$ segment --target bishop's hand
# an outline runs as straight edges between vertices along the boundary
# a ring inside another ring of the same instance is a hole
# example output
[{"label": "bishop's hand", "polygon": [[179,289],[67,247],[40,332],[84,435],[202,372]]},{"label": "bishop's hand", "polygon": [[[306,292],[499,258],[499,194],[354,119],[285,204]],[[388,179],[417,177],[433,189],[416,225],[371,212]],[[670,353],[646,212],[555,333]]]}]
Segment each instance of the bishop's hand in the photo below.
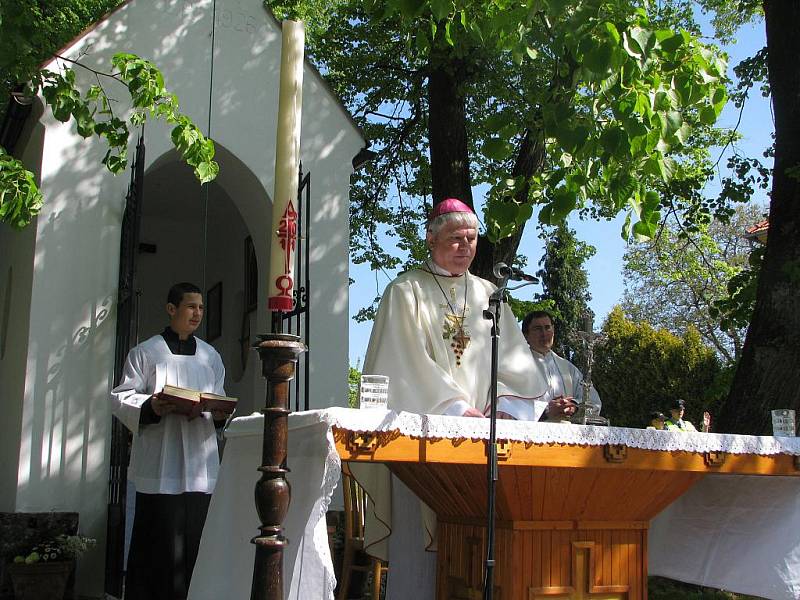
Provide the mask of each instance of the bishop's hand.
[{"label": "bishop's hand", "polygon": [[549,401],[546,411],[547,418],[550,420],[555,420],[561,417],[568,417],[574,414],[578,408],[572,396],[559,396]]},{"label": "bishop's hand", "polygon": [[484,414],[476,409],[472,407],[470,407],[464,411],[461,416],[468,417],[478,417],[483,418]]}]

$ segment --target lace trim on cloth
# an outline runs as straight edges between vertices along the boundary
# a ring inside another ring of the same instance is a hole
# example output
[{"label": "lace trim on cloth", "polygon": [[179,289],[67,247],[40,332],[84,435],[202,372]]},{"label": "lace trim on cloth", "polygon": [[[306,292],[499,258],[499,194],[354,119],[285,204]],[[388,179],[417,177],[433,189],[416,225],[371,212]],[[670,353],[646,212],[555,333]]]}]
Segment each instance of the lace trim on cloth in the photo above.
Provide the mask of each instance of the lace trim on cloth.
[{"label": "lace trim on cloth", "polygon": [[[539,444],[554,444],[588,446],[618,444],[647,450],[701,452],[724,452],[735,454],[773,455],[778,454],[800,455],[800,438],[707,433],[573,425],[554,423],[500,420],[497,424],[497,440]],[[460,439],[483,440],[489,438],[489,422],[485,419],[416,414],[375,409],[362,410],[333,407],[328,409],[291,414],[289,420],[291,429],[323,421],[341,429],[356,432],[394,432],[411,437],[425,439]],[[246,434],[244,428],[255,418],[261,427],[261,415],[236,419],[227,432],[227,436],[252,434],[250,427]]]},{"label": "lace trim on cloth", "polygon": [[325,460],[325,471],[321,496],[315,504],[314,513],[310,518],[325,526],[315,528],[313,545],[320,553],[326,573],[325,582],[325,593],[324,598],[333,598],[336,585],[336,578],[333,568],[333,558],[330,554],[330,547],[327,532],[326,514],[330,505],[334,491],[339,481],[341,474],[341,460],[336,450],[331,429],[329,428],[326,434],[328,451]]},{"label": "lace trim on cloth", "polygon": [[[324,570],[323,594],[321,598],[334,598],[336,580],[327,532],[326,514],[341,476],[341,460],[336,450],[331,424],[324,417],[325,411],[312,411],[303,413],[294,413],[289,415],[289,435],[301,435],[300,430],[322,423],[327,423],[325,463],[323,478],[307,523],[313,524],[312,543],[309,547],[303,546],[301,551],[304,555],[303,560],[308,560],[307,553],[312,557],[318,557],[319,568]],[[263,434],[264,421],[261,412],[242,417],[238,417],[231,422],[224,434],[226,439],[240,437],[259,436]],[[301,584],[298,589],[305,589]]]}]

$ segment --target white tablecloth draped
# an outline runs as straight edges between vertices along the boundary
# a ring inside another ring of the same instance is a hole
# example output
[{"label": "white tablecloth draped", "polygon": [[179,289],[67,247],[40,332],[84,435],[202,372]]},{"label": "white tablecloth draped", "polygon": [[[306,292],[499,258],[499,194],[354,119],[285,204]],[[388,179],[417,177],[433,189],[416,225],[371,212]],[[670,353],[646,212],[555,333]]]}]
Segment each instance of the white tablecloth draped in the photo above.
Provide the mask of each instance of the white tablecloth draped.
[{"label": "white tablecloth draped", "polygon": [[[222,465],[204,529],[198,557],[189,592],[190,600],[242,600],[250,597],[255,549],[250,540],[258,534],[259,521],[254,504],[254,489],[260,475],[256,468],[261,465],[263,419],[260,413],[252,416],[235,419],[228,428]],[[283,524],[289,542],[284,551],[284,598],[293,600],[332,599],[335,580],[328,542],[325,515],[341,472],[340,461],[335,449],[330,424],[325,421],[325,411],[291,414],[289,419],[288,478],[292,491],[289,512]]]},{"label": "white tablecloth draped", "polygon": [[683,581],[778,600],[800,599],[800,479],[793,477],[771,477],[709,474],[650,522],[648,559],[649,573]]},{"label": "white tablecloth draped", "polygon": [[[723,475],[709,475],[651,522],[649,550],[650,573],[780,600],[800,597],[800,507],[800,478]],[[332,599],[335,585],[324,516],[340,475],[340,461],[335,449],[331,426],[353,431],[396,431],[414,437],[488,439],[489,431],[487,420],[423,415],[376,410],[363,411],[333,408],[292,414],[289,418],[289,481],[292,487],[292,502],[283,527],[289,542],[284,555],[284,598],[293,600]],[[260,415],[234,419],[228,430],[223,462],[205,528],[189,596],[190,600],[249,598],[255,547],[248,541],[259,532],[253,497],[260,462],[263,421]],[[508,421],[498,422],[498,439],[573,445],[621,444],[650,450],[800,455],[800,439],[675,432]]]}]

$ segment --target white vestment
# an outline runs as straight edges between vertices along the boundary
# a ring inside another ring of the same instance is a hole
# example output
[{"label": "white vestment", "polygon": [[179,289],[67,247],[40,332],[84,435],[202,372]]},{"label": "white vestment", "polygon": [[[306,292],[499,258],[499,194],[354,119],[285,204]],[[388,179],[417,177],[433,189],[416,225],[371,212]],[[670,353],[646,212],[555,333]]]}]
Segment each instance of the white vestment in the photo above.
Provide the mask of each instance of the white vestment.
[{"label": "white vestment", "polygon": [[156,335],[135,347],[128,354],[120,384],[111,391],[112,412],[133,434],[133,444],[128,478],[133,481],[137,492],[152,494],[179,494],[185,492],[212,493],[219,469],[219,456],[214,424],[210,414],[204,413],[192,420],[182,415],[167,414],[157,423],[139,426],[141,407],[148,398],[168,384],[224,395],[224,367],[220,356],[212,346],[197,338],[195,355],[173,354],[162,336]]},{"label": "white vestment", "polygon": [[[426,270],[416,269],[400,275],[385,290],[372,331],[362,373],[389,375],[389,407],[397,412],[405,411],[423,414],[448,414],[459,417],[469,406],[485,412],[489,398],[491,377],[491,322],[483,317],[483,310],[488,309],[489,296],[497,288],[489,282],[468,273],[455,277],[434,274]],[[509,306],[503,305],[500,325],[498,384],[499,409],[523,420],[537,420],[545,405],[531,402],[545,394],[544,382],[534,364],[528,347]]]},{"label": "white vestment", "polygon": [[[542,354],[534,350],[530,351],[539,370],[540,376],[547,384],[548,388],[543,399],[549,401],[560,396],[571,396],[578,402],[583,400],[583,377],[579,369],[568,360],[551,351],[546,354]],[[593,385],[590,389],[588,403],[595,406],[599,415],[602,404],[599,396]]]},{"label": "white vestment", "polygon": [[[443,275],[437,265],[430,265],[438,274],[420,268],[400,275],[385,290],[372,331],[362,373],[389,376],[389,408],[395,411],[460,416],[469,406],[486,412],[490,394],[491,372],[491,322],[483,317],[483,311],[489,308],[489,297],[496,288],[489,282],[468,273],[458,276]],[[435,576],[435,554],[421,552],[423,546],[435,549],[435,514],[392,477],[385,466],[353,463],[350,468],[372,499],[372,510],[368,511],[365,543],[368,553],[390,561],[387,600],[412,597],[418,600],[432,599]],[[498,359],[498,409],[523,420],[538,420],[546,407],[543,397],[545,386],[510,307],[502,305]],[[401,526],[392,530],[393,515],[402,517]]]}]

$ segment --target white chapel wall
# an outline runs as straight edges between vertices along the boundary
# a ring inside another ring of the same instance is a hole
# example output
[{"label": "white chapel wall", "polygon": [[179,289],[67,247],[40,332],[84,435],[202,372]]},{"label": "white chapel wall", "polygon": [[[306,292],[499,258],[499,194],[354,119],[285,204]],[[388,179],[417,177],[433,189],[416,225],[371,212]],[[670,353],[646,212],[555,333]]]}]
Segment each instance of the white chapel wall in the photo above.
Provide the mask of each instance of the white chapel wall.
[{"label": "white chapel wall", "polygon": [[[100,163],[106,148],[94,140],[84,140],[75,134],[74,125],[56,123],[48,111],[41,121],[46,127],[41,177],[46,202],[38,219],[36,253],[30,304],[31,317],[15,511],[78,510],[82,532],[98,539],[98,544],[78,566],[76,588],[80,595],[102,597],[105,547],[110,429],[108,393],[111,386],[115,340],[115,309],[118,281],[120,227],[129,172],[113,178]],[[113,52],[127,50],[155,60],[177,73],[168,84],[180,92],[182,109],[200,124],[206,116],[209,18],[206,12],[195,10],[188,16],[181,11],[152,8],[153,3],[133,0],[66,52],[68,56],[87,49],[85,61],[107,69]],[[168,148],[170,141],[149,134],[148,151],[157,156]],[[125,96],[111,85],[111,92],[117,98]],[[77,78],[93,83],[78,69]],[[116,112],[125,109],[117,103]]]},{"label": "white chapel wall", "polygon": [[[6,225],[0,225],[0,402],[3,407],[3,418],[0,422],[0,455],[3,459],[0,463],[0,511],[14,512],[16,503],[17,489],[17,469],[21,439],[23,406],[30,317],[30,302],[34,263],[37,225],[35,220],[20,232]],[[34,102],[31,118],[24,127],[16,149],[22,151],[19,156],[28,168],[38,172],[41,168],[44,127],[33,120],[40,116],[42,108],[40,102]]]},{"label": "white chapel wall", "polygon": [[[78,575],[78,588],[92,595],[102,591],[102,584],[91,572],[102,572],[107,498],[109,417],[107,397],[113,363],[115,325],[112,313],[116,297],[119,239],[120,205],[125,193],[126,178],[109,178],[97,166],[103,155],[97,145],[80,143],[67,126],[53,123],[47,116],[42,174],[42,191],[46,200],[36,224],[36,249],[30,301],[30,325],[17,480],[16,511],[74,510],[80,513],[82,532],[99,539],[98,547],[90,553]],[[92,585],[82,586],[89,577]]]},{"label": "white chapel wall", "polygon": [[3,459],[0,463],[0,511],[13,512],[16,504],[17,461],[19,454],[26,360],[28,343],[29,309],[35,237],[35,224],[22,231],[16,231],[7,225],[0,225],[0,404],[3,408],[3,418],[0,422],[0,455]]},{"label": "white chapel wall", "polygon": [[[41,175],[45,204],[36,224],[36,243],[30,291],[30,317],[23,403],[20,418],[15,511],[78,510],[83,532],[98,539],[97,547],[81,562],[76,586],[80,595],[102,596],[110,429],[108,394],[112,381],[121,217],[130,173],[112,178],[100,163],[106,149],[99,142],[78,138],[73,125],[56,123],[48,111],[41,121],[45,128]],[[312,407],[346,403],[348,199],[350,160],[364,143],[339,107],[328,95],[317,75],[307,66],[305,76],[302,156],[306,170],[312,173],[312,346]],[[218,0],[212,134],[254,173],[264,191],[272,192],[279,34],[257,0]],[[90,52],[84,60],[98,66],[108,65],[112,51],[130,51],[155,60],[165,72],[166,85],[180,96],[181,109],[205,129],[208,119],[208,83],[210,79],[210,0],[161,2],[132,0],[65,53],[70,56],[83,49]],[[253,203],[260,199],[236,197],[236,182],[222,173],[219,180],[251,231],[267,231],[268,219]],[[167,127],[147,125],[148,166],[170,149]],[[266,299],[260,299],[255,333],[268,330]],[[254,236],[260,266],[268,265],[265,238]],[[255,393],[262,384],[256,369],[250,367]],[[78,70],[77,77],[89,82],[88,75]]]}]

